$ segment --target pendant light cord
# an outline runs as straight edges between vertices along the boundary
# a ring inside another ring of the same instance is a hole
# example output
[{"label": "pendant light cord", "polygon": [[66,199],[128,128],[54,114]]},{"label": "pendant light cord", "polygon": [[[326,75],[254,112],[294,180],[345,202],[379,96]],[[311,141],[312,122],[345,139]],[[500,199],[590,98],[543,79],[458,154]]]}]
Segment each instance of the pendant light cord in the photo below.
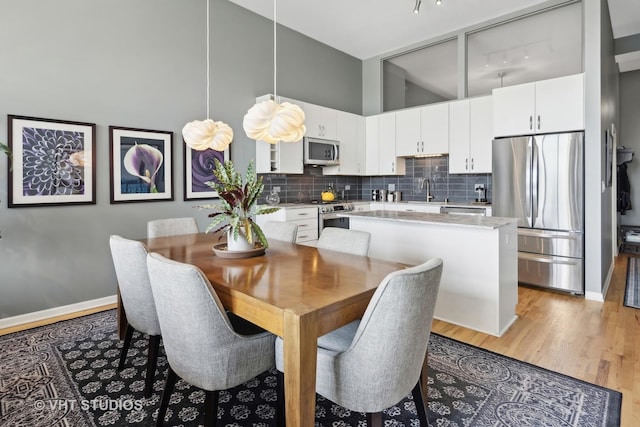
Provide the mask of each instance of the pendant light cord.
[{"label": "pendant light cord", "polygon": [[273,27],[274,51],[274,57],[273,61],[274,65],[274,101],[277,102],[277,45],[277,38],[276,34],[277,30],[276,14],[277,10],[277,0],[274,0],[273,4],[274,4]]},{"label": "pendant light cord", "polygon": [[206,107],[206,118],[209,119],[210,117],[210,54],[210,0],[206,0],[207,1],[206,16],[206,58],[207,64],[206,69],[207,73],[206,80],[206,100],[207,104]]}]

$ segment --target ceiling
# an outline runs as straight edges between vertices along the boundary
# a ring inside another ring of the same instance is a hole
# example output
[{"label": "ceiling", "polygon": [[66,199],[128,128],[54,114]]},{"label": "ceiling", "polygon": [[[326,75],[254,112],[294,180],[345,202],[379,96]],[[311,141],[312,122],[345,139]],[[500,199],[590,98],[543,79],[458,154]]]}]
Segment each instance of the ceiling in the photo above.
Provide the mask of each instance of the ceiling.
[{"label": "ceiling", "polygon": [[[445,0],[438,7],[433,0],[423,0],[419,14],[412,13],[416,0],[277,0],[277,22],[330,46],[362,60],[367,59],[415,44],[510,13],[546,2],[546,0]],[[617,38],[640,33],[640,2],[636,0],[608,0],[614,35]],[[273,2],[261,0],[229,0],[266,18],[273,19]],[[624,62],[635,62],[640,69],[640,52],[627,58],[616,58]]]}]

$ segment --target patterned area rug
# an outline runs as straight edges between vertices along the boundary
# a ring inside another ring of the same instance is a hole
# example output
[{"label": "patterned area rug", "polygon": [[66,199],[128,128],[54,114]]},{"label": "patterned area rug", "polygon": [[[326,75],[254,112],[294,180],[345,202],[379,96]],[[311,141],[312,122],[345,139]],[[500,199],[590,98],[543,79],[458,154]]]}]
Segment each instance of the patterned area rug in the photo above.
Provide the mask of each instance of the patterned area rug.
[{"label": "patterned area rug", "polygon": [[640,258],[634,257],[629,257],[628,261],[626,283],[624,299],[624,305],[629,307],[640,308],[640,272],[639,270]]},{"label": "patterned area rug", "polygon": [[[0,337],[0,426],[149,426],[155,422],[167,366],[166,357],[160,357],[153,395],[148,399],[143,398],[147,338],[135,333],[125,368],[121,373],[116,370],[121,346],[115,331],[115,311],[111,310],[82,318]],[[429,346],[428,420],[431,427],[493,426],[610,427],[620,426],[621,393],[578,380],[433,334]],[[218,417],[223,426],[275,426],[276,375],[272,370],[241,386],[221,393]],[[166,426],[195,426],[203,423],[204,392],[181,381],[176,385],[165,421]],[[348,427],[364,427],[364,415],[352,412],[318,396],[315,426]],[[383,416],[384,426],[419,426],[413,401],[409,396],[397,405],[386,410]]]}]

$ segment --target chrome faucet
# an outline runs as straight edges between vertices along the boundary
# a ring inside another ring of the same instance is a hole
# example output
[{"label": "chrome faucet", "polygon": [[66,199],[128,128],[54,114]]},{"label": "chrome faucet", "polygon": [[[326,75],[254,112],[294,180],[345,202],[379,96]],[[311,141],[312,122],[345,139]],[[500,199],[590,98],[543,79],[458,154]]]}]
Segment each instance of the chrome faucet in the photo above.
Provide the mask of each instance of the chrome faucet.
[{"label": "chrome faucet", "polygon": [[426,187],[426,201],[428,202],[433,201],[434,197],[431,193],[431,183],[430,179],[426,178],[422,178],[420,189],[425,189]]}]

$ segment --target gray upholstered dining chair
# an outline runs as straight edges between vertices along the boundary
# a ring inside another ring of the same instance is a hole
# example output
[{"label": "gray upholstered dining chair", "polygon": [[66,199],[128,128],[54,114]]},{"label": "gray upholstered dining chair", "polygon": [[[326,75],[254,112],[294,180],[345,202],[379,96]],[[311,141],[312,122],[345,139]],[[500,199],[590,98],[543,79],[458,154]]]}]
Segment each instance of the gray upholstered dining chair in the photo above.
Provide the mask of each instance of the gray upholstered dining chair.
[{"label": "gray upholstered dining chair", "polygon": [[151,238],[177,235],[186,234],[199,233],[199,229],[195,218],[189,217],[185,217],[181,218],[171,218],[147,221],[147,237]]},{"label": "gray upholstered dining chair", "polygon": [[370,238],[370,233],[363,231],[353,230],[334,227],[328,227],[323,229],[317,243],[317,248],[333,250],[353,254],[365,256],[368,254]]},{"label": "gray upholstered dining chair", "polygon": [[260,227],[268,240],[272,239],[286,242],[295,243],[296,241],[298,225],[294,223],[290,222],[278,221],[267,221]]},{"label": "gray upholstered dining chair", "polygon": [[111,252],[117,278],[121,301],[127,320],[127,325],[124,342],[119,361],[118,370],[122,370],[124,365],[131,342],[134,330],[149,335],[146,376],[144,396],[150,397],[152,390],[156,367],[160,338],[160,326],[157,316],[149,279],[146,260],[148,251],[146,246],[141,242],[127,239],[117,235],[112,235],[109,240]]},{"label": "gray upholstered dining chair", "polygon": [[[381,426],[381,411],[396,404],[411,392],[415,403],[421,425],[427,425],[424,402],[419,381],[425,359],[442,269],[442,259],[434,258],[420,265],[391,273],[384,278],[374,294],[361,320],[354,322],[318,338],[316,385],[316,390],[320,395],[350,410],[367,413],[367,426]],[[281,338],[276,339],[276,367],[280,373],[283,369],[283,342]],[[284,412],[280,402],[278,414]],[[278,378],[282,384],[282,373]]]},{"label": "gray upholstered dining chair", "polygon": [[164,346],[169,366],[165,387],[162,397],[156,425],[162,425],[173,389],[178,376],[188,383],[205,390],[205,425],[214,426],[217,415],[218,392],[244,383],[274,366],[274,344],[275,336],[238,317],[227,315],[215,291],[206,277],[197,267],[168,259],[158,254],[150,253],[147,258],[150,280],[162,333]]}]

